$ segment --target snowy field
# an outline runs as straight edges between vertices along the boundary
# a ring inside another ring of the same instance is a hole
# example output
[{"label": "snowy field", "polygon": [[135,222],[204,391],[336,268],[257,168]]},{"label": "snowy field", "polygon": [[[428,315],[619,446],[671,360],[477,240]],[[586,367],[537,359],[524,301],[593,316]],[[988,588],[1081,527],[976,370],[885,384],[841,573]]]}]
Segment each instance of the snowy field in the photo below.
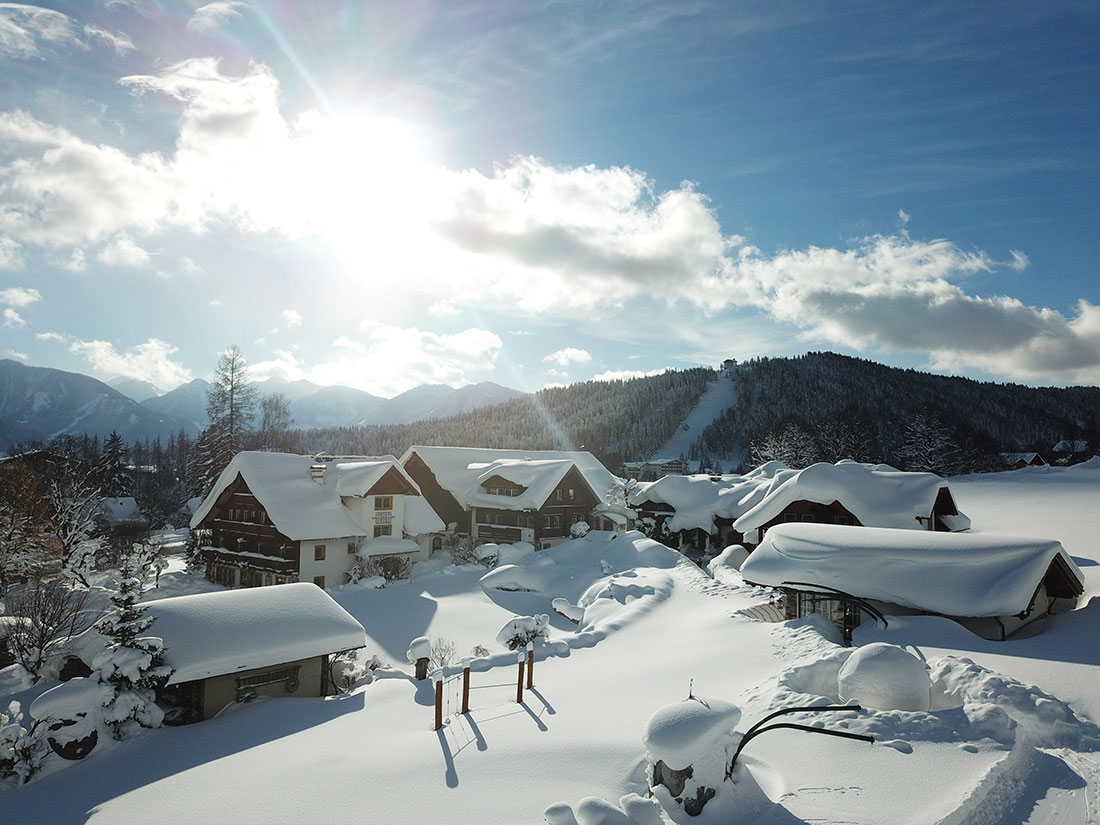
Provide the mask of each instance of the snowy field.
[{"label": "snowy field", "polygon": [[[987,643],[943,618],[891,618],[889,628],[863,626],[856,632],[856,645],[885,642],[904,647],[928,663],[934,707],[924,711],[885,710],[839,715],[827,725],[874,736],[875,744],[780,730],[752,740],[728,782],[722,775],[734,732],[716,728],[688,737],[659,721],[683,717],[680,711],[740,714],[739,732],[779,707],[843,701],[837,684],[853,649],[838,648],[809,623],[767,624],[740,613],[767,602],[767,593],[739,585],[733,576],[716,581],[676,554],[637,535],[599,534],[517,560],[486,577],[483,567],[442,568],[380,591],[348,586],[331,594],[367,628],[368,648],[389,666],[349,695],[324,699],[270,699],[236,707],[200,725],[153,730],[122,746],[101,746],[81,763],[52,763],[52,773],[0,797],[0,823],[135,824],[363,822],[391,825],[518,823],[801,823],[1100,823],[1100,613],[1100,466],[1044,468],[952,480],[952,491],[976,530],[1059,539],[1087,577],[1079,610],[1052,618],[1039,635],[1015,641]],[[480,645],[492,654],[475,667],[470,715],[458,715],[456,685],[447,682],[446,725],[434,732],[431,683],[415,683],[403,658],[411,640],[422,635],[452,639],[461,658]],[[645,734],[670,761],[692,753],[699,781],[712,777],[718,793],[691,818],[661,787],[661,807],[647,795]],[[510,617],[551,614],[550,639],[536,645],[535,688],[515,703],[517,667],[494,638]],[[177,571],[165,573],[155,597],[214,589]],[[552,613],[554,597],[586,606],[580,626]],[[41,686],[13,697],[29,704]],[[524,585],[526,593],[494,587]]]}]

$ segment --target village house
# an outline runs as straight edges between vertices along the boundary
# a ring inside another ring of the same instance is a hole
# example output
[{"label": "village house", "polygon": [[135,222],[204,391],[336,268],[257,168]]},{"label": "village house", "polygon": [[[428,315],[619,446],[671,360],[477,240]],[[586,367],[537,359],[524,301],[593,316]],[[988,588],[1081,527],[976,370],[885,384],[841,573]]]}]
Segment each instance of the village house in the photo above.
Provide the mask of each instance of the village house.
[{"label": "village house", "polygon": [[620,475],[625,478],[643,482],[652,482],[666,476],[683,475],[688,472],[688,462],[681,458],[657,458],[649,461],[633,461],[623,462],[620,469]]},{"label": "village house", "polygon": [[629,498],[641,521],[648,524],[655,535],[675,546],[722,548],[731,544],[756,545],[772,525],[790,522],[821,523],[949,531],[969,530],[970,520],[957,509],[946,480],[936,474],[904,472],[885,465],[842,460],[836,464],[820,463],[796,471],[777,461],[769,462],[744,475],[666,477],[652,483],[636,485]]},{"label": "village house", "polygon": [[401,458],[402,465],[443,520],[469,536],[474,544],[527,542],[541,549],[568,539],[573,525],[582,522],[599,529],[620,529],[628,526],[628,512],[624,505],[616,505],[615,498],[621,498],[622,482],[610,473],[592,454],[582,451],[528,451],[449,447],[413,446]]},{"label": "village house", "polygon": [[265,452],[241,452],[229,463],[190,521],[203,549],[207,577],[224,585],[249,587],[303,581],[324,587],[346,583],[354,568],[382,573],[388,577],[398,575],[413,562],[427,558],[439,546],[444,525],[418,488],[394,457],[315,457]]},{"label": "village house", "polygon": [[999,454],[1006,467],[1013,470],[1022,469],[1026,467],[1045,466],[1049,465],[1038,452],[1003,452]]},{"label": "village house", "polygon": [[1084,575],[1058,541],[985,534],[955,534],[867,527],[859,529],[836,525],[799,523],[775,525],[741,567],[741,575],[748,584],[780,588],[785,594],[784,618],[794,619],[817,613],[833,621],[850,644],[851,634],[866,616],[928,614],[951,618],[981,637],[1001,641],[1055,612],[1073,608],[1083,591]]},{"label": "village house", "polygon": [[[146,604],[146,615],[154,620],[148,633],[164,640],[164,661],[173,671],[157,694],[157,702],[166,712],[166,724],[190,722],[211,718],[225,707],[260,697],[319,697],[337,693],[330,667],[334,656],[366,645],[364,627],[322,590],[305,582],[282,587],[220,591],[154,600]],[[30,708],[35,718],[65,718],[64,708],[83,706],[67,697],[87,691],[90,682],[78,677],[44,693]],[[89,664],[108,641],[94,627],[69,643],[70,651]]]}]

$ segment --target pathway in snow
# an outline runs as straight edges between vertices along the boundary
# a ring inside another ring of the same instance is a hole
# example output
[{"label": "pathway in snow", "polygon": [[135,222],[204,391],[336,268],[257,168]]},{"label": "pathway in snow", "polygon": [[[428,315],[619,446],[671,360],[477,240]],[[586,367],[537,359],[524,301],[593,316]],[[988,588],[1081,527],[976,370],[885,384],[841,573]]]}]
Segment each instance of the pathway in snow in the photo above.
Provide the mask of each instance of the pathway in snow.
[{"label": "pathway in snow", "polygon": [[672,437],[651,459],[676,458],[682,454],[686,456],[693,442],[702,434],[703,430],[723,412],[735,403],[737,396],[734,383],[729,373],[723,370],[714,381],[708,386],[694,410],[690,413]]}]

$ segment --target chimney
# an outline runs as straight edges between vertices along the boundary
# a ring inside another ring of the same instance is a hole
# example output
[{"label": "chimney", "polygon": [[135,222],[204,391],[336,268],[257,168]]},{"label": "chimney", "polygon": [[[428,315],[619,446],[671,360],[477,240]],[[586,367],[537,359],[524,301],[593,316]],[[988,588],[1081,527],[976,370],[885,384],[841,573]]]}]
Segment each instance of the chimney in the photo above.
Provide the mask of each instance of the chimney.
[{"label": "chimney", "polygon": [[321,485],[325,485],[326,467],[326,463],[316,463],[311,465],[310,470],[310,479]]}]

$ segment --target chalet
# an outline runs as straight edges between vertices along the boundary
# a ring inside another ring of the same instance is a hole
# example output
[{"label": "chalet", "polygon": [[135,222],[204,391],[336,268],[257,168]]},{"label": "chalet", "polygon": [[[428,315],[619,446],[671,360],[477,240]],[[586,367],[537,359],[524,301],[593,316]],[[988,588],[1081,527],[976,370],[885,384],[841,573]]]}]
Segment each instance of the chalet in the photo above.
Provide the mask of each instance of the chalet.
[{"label": "chalet", "polygon": [[357,561],[360,565],[375,562],[385,571],[396,571],[409,562],[427,558],[438,543],[444,524],[394,457],[315,457],[265,452],[241,452],[231,461],[193,516],[190,525],[200,539],[209,579],[227,585],[255,586],[304,581],[323,587],[344,583]]},{"label": "chalet", "polygon": [[1026,468],[1024,467],[1047,466],[1047,463],[1039,453],[1035,452],[1005,452],[1000,454],[1000,458],[1008,469],[1016,470]]},{"label": "chalet", "polygon": [[469,535],[475,544],[528,542],[541,549],[569,538],[572,526],[581,521],[607,530],[627,526],[627,509],[612,502],[622,485],[592,454],[581,451],[530,451],[414,446],[401,459],[402,465],[443,520]]},{"label": "chalet", "polygon": [[904,472],[883,464],[867,464],[843,459],[835,464],[819,463],[798,471],[781,471],[751,491],[744,503],[751,505],[732,523],[728,538],[729,542],[754,546],[760,543],[769,528],[781,523],[800,522],[952,532],[969,530],[970,519],[958,510],[946,480],[932,473]]},{"label": "chalet", "polygon": [[[189,722],[210,718],[227,706],[260,696],[283,697],[319,697],[336,693],[329,667],[334,655],[366,645],[365,628],[323,591],[308,583],[296,583],[284,587],[221,591],[161,599],[147,603],[147,616],[155,619],[149,632],[165,641],[165,661],[174,671],[158,691],[157,702],[168,711],[166,722]],[[31,714],[40,719],[52,715],[62,719],[66,695],[87,688],[86,679],[73,679],[43,694],[31,707]],[[93,628],[69,645],[82,659],[90,662],[108,641]]]},{"label": "chalet", "polygon": [[641,520],[649,525],[653,534],[670,544],[701,549],[739,544],[755,546],[772,525],[790,522],[822,523],[952,531],[969,529],[969,519],[957,510],[946,481],[935,474],[902,472],[886,465],[874,465],[845,460],[834,465],[822,463],[797,471],[773,460],[744,475],[666,477],[649,484],[639,484],[631,491],[630,502]]},{"label": "chalet", "polygon": [[1093,454],[1088,441],[1077,439],[1062,439],[1050,449],[1054,456],[1053,463],[1061,465],[1070,465],[1079,463],[1090,458]]},{"label": "chalet", "polygon": [[1059,542],[984,534],[955,534],[867,527],[859,529],[836,525],[799,523],[776,525],[743,564],[740,573],[749,584],[780,588],[786,593],[785,618],[793,619],[818,612],[835,622],[847,641],[864,615],[929,614],[951,618],[985,639],[1005,639],[1053,612],[1072,608],[1083,591],[1084,576]]}]

